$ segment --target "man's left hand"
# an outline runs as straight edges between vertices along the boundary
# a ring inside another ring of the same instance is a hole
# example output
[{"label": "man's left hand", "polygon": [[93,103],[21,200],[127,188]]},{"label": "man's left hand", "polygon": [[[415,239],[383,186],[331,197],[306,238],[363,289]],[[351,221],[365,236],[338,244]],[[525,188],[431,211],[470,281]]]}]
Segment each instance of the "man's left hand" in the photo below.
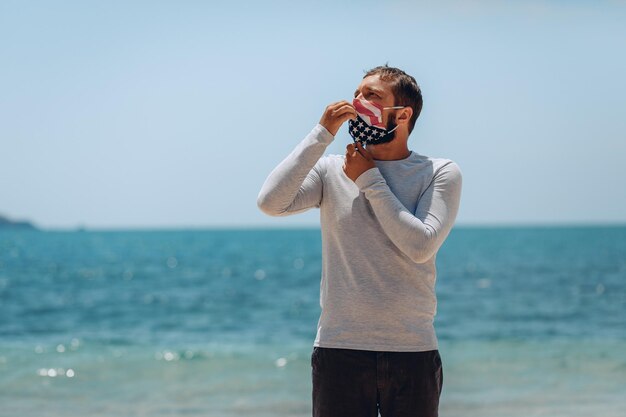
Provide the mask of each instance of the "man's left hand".
[{"label": "man's left hand", "polygon": [[368,150],[365,149],[361,144],[357,142],[356,145],[353,143],[347,145],[346,150],[345,161],[343,167],[344,172],[352,181],[356,181],[357,178],[366,171],[375,167],[374,159]]}]

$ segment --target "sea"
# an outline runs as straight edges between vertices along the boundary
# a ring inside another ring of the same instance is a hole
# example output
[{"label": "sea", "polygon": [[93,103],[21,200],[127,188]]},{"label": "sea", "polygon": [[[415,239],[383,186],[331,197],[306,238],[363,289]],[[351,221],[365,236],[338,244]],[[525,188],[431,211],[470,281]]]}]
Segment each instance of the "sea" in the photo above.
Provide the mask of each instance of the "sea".
[{"label": "sea", "polygon": [[[69,231],[0,231],[0,417],[61,416],[219,416],[296,417],[311,416],[311,352],[320,310],[321,238],[320,229]],[[453,230],[437,256],[438,313],[435,322],[443,364],[444,385],[440,406],[441,417],[626,416],[626,226],[538,227],[457,227]]]}]

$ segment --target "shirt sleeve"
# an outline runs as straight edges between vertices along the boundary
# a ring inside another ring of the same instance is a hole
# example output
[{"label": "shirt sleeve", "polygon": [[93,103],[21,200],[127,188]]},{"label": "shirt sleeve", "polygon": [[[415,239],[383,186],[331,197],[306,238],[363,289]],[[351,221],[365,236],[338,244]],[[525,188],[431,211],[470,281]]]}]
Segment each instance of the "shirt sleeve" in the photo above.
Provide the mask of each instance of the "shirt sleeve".
[{"label": "shirt sleeve", "polygon": [[265,213],[272,216],[281,216],[293,214],[305,211],[313,207],[319,207],[322,198],[323,184],[323,160],[320,160],[328,145],[333,141],[334,136],[325,128],[318,123],[313,129],[279,165],[269,174],[262,187],[257,199],[257,205]]},{"label": "shirt sleeve", "polygon": [[452,228],[459,208],[462,184],[462,175],[458,165],[453,162],[449,161],[436,171],[430,184],[423,194],[419,198],[415,213],[411,213],[397,198],[390,189],[378,168],[370,169],[357,178],[356,183],[370,203],[375,214],[385,233],[394,244],[406,255],[416,263],[424,263],[434,256]]}]

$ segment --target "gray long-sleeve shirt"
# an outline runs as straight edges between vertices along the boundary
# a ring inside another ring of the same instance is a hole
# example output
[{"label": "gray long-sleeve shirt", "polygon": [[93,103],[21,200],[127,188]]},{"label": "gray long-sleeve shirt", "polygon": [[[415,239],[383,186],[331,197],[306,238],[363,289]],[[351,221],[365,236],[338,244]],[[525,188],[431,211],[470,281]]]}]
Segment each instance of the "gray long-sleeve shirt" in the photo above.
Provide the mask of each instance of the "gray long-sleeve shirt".
[{"label": "gray long-sleeve shirt", "polygon": [[403,160],[387,161],[375,160],[376,168],[369,169],[353,182],[343,173],[344,156],[336,155],[322,156],[334,137],[319,123],[271,173],[263,185],[258,197],[258,205],[266,214],[278,216],[293,214],[315,207],[320,207],[323,251],[320,296],[321,314],[314,346],[379,351],[424,351],[437,349],[437,340],[433,325],[436,308],[435,282],[436,278],[435,256],[452,227],[459,207],[462,179],[458,166],[450,160],[430,158],[413,152]]}]

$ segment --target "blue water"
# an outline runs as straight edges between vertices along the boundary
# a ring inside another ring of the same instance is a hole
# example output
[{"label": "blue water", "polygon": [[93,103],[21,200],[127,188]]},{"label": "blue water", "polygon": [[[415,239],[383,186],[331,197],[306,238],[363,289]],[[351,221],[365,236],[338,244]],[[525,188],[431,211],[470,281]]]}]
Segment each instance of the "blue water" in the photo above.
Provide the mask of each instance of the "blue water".
[{"label": "blue water", "polygon": [[[209,231],[72,232],[0,231],[0,416],[145,416],[310,416],[310,354],[319,312],[319,286],[321,254],[320,230],[219,230]],[[626,227],[581,227],[577,228],[455,228],[439,253],[437,290],[439,302],[436,324],[444,366],[444,391],[440,410],[442,416],[623,416],[626,409]]]}]

